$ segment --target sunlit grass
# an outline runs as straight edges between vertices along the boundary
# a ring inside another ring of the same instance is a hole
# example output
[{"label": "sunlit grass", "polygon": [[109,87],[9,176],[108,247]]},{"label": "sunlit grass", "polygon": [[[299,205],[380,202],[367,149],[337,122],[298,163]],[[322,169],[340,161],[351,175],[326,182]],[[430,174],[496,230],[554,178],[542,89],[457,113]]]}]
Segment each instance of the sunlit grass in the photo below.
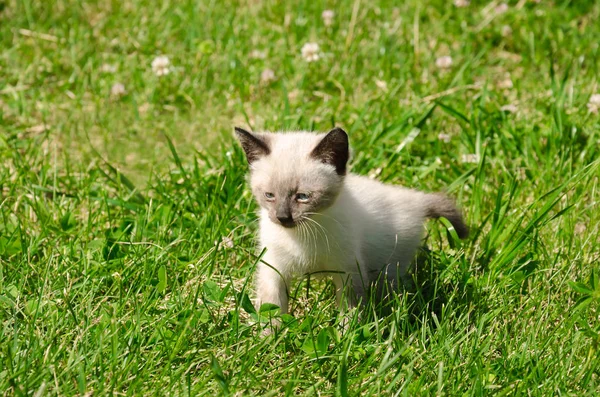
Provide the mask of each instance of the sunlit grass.
[{"label": "sunlit grass", "polygon": [[[444,1],[316,2],[92,2],[0,1],[0,390],[7,395],[145,394],[332,395],[525,395],[593,395],[599,390],[600,262],[600,120],[593,95],[598,93],[600,6],[595,1],[509,1],[506,9],[497,2],[472,1],[466,8]],[[257,130],[327,130],[336,124],[348,130],[353,148],[351,171],[423,190],[446,190],[462,206],[473,234],[462,244],[447,235],[443,222],[428,223],[427,249],[416,271],[417,291],[399,296],[393,315],[380,319],[370,312],[344,330],[335,309],[331,282],[305,280],[294,286],[290,314],[280,332],[261,338],[263,322],[251,306],[253,272],[259,254],[255,251],[256,207],[245,184],[246,162],[232,135],[234,125]],[[159,55],[169,58],[168,73],[158,73],[152,63]],[[318,43],[318,60],[301,53],[306,43]],[[330,24],[321,17],[326,8],[335,11]]]}]

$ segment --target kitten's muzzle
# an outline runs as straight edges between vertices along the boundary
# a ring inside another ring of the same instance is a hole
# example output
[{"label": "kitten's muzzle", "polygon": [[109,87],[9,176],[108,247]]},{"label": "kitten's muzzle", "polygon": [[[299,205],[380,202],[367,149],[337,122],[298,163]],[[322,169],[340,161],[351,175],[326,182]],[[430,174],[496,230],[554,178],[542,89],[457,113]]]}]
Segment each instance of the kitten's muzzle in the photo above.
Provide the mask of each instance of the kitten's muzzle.
[{"label": "kitten's muzzle", "polygon": [[279,216],[278,214],[277,219],[281,225],[287,228],[295,227],[296,223],[292,217],[291,215],[287,216]]},{"label": "kitten's muzzle", "polygon": [[275,213],[275,217],[280,224],[285,227],[288,228],[294,227],[296,223],[293,218],[292,211],[290,207],[290,202],[291,198],[287,197],[286,199],[278,202]]}]

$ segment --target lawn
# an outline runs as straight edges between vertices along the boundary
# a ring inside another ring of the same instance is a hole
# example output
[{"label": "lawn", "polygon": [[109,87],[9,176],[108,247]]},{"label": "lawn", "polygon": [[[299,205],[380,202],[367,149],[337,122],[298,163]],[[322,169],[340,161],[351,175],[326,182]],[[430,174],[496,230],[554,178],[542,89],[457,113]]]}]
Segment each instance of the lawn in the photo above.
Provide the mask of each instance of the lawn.
[{"label": "lawn", "polygon": [[[454,395],[595,395],[600,389],[600,95],[600,3],[592,0],[371,1],[148,1],[3,0],[0,7],[0,394],[6,395]],[[262,338],[267,313],[259,316],[252,307],[257,209],[245,181],[247,163],[233,136],[234,125],[254,130],[327,130],[336,125],[348,131],[353,149],[351,172],[427,191],[446,190],[463,208],[472,236],[458,242],[442,222],[428,222],[423,259],[416,270],[417,291],[399,295],[394,313],[381,319],[371,313],[343,328],[335,308],[333,285],[329,281],[301,280],[291,292],[291,312],[280,331]]]}]

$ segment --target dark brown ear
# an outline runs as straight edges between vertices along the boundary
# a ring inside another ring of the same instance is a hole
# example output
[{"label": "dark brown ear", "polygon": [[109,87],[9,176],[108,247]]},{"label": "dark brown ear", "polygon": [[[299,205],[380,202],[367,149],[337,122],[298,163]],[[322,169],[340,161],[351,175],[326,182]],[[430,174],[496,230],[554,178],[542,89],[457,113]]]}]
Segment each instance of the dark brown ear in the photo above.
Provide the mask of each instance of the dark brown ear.
[{"label": "dark brown ear", "polygon": [[253,134],[239,127],[235,127],[235,132],[240,143],[246,154],[247,160],[249,164],[251,164],[263,156],[270,154],[270,149],[267,143],[264,139]]},{"label": "dark brown ear", "polygon": [[334,128],[325,136],[313,150],[311,153],[311,157],[319,160],[324,163],[333,165],[336,169],[338,175],[346,175],[346,168],[349,156],[349,150],[348,137],[345,131],[340,128]]}]

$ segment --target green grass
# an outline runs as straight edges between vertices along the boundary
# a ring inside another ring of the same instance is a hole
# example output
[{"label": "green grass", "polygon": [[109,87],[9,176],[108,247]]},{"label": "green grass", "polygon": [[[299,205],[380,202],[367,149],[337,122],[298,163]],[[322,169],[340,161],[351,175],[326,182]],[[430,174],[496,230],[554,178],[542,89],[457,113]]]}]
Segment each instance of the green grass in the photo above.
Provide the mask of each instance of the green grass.
[{"label": "green grass", "polygon": [[[600,3],[590,0],[508,1],[508,11],[495,15],[495,2],[473,0],[468,8],[456,8],[447,0],[311,2],[71,1],[0,0],[0,395],[216,395],[220,394],[253,395],[592,395],[600,390],[600,117],[586,108],[591,95],[599,92]],[[423,190],[447,190],[463,207],[473,235],[464,243],[454,242],[440,222],[428,223],[428,254],[419,268],[417,292],[400,296],[392,316],[353,323],[346,332],[338,324],[331,282],[302,282],[294,292],[282,332],[262,339],[261,322],[249,303],[255,264],[256,207],[245,184],[246,163],[232,135],[234,125],[260,130],[328,129],[337,124],[348,130],[354,150],[351,171]],[[149,65],[161,53],[171,58],[172,73],[158,78]],[[300,54],[303,44],[317,41],[323,53],[319,62],[307,63]],[[454,59],[450,69],[437,68],[436,59],[447,54]],[[334,25],[325,27],[320,12],[335,9]],[[276,80],[264,84],[259,77],[265,68],[273,69]],[[127,95],[110,96],[112,85],[123,83]],[[516,113],[501,109],[514,104]]]}]

